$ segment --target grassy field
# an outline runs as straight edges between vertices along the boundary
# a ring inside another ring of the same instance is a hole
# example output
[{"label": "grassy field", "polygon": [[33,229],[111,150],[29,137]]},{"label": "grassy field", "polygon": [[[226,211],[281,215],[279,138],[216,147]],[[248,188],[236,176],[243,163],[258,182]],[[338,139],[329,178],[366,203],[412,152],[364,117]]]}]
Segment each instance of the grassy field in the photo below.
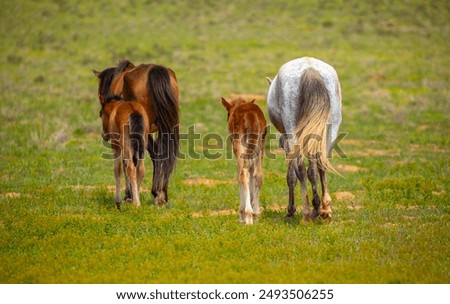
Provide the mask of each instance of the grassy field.
[{"label": "grassy field", "polygon": [[[450,103],[449,78],[450,5],[448,1],[181,1],[82,1],[8,1],[0,1],[0,122],[0,283],[450,283],[450,167]],[[265,146],[277,156],[264,162],[264,182],[261,195],[264,210],[257,224],[250,226],[239,225],[236,212],[239,202],[235,160],[223,156],[215,160],[208,159],[207,153],[226,153],[226,144],[211,140],[213,133],[226,137],[226,113],[219,101],[221,96],[240,95],[255,96],[265,113],[266,76],[273,77],[284,62],[303,56],[317,57],[333,65],[340,76],[343,94],[343,123],[340,131],[347,134],[340,144],[346,158],[334,156],[332,162],[345,177],[329,176],[334,212],[332,222],[302,223],[300,212],[291,220],[284,220],[287,203],[286,166],[283,154],[275,150],[276,140]],[[177,72],[181,93],[181,132],[191,139],[193,129],[201,136],[193,145],[183,140],[181,152],[191,155],[179,161],[170,184],[170,206],[157,209],[150,193],[151,161],[146,159],[147,175],[139,211],[128,205],[118,212],[114,203],[112,161],[100,158],[108,149],[102,144],[96,79],[90,70],[100,70],[113,65],[123,57],[136,63],[153,62],[168,65]]]}]

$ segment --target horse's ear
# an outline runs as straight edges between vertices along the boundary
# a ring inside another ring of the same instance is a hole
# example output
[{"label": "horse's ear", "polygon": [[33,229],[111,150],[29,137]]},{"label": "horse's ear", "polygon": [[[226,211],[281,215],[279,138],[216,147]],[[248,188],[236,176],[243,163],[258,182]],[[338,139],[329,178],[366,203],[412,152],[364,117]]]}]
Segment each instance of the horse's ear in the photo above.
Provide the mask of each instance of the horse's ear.
[{"label": "horse's ear", "polygon": [[266,80],[268,81],[269,87],[271,85],[272,81],[269,77],[266,77]]},{"label": "horse's ear", "polygon": [[257,99],[252,99],[254,100],[250,101],[250,103],[254,103],[256,100]]},{"label": "horse's ear", "polygon": [[221,101],[223,105],[227,110],[228,111],[231,109],[232,105],[226,100],[222,97],[221,96]]},{"label": "horse's ear", "polygon": [[98,77],[100,73],[99,71],[93,70],[92,70],[95,76]]}]

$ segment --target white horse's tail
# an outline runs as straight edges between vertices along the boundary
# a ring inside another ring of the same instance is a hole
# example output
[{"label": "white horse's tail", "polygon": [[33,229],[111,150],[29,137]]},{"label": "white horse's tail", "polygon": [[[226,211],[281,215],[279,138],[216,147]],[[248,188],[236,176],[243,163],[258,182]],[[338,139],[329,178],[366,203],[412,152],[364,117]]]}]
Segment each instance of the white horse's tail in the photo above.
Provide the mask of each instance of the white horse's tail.
[{"label": "white horse's tail", "polygon": [[327,89],[323,80],[318,71],[312,68],[309,68],[305,70],[300,79],[299,110],[296,114],[299,119],[297,126],[294,131],[294,144],[288,157],[289,161],[294,161],[298,159],[303,160],[305,157],[309,159],[317,159],[319,166],[328,171],[339,174],[332,166],[327,157],[327,125],[329,120],[331,107],[330,100]]}]

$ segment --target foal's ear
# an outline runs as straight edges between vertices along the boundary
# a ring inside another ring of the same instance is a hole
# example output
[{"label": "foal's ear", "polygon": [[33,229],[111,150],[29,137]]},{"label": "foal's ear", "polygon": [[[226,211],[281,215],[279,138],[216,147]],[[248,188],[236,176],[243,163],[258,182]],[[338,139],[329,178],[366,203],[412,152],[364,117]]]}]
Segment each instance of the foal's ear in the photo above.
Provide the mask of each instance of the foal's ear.
[{"label": "foal's ear", "polygon": [[232,105],[226,100],[222,97],[221,96],[221,101],[223,105],[227,110],[228,112],[232,107]]},{"label": "foal's ear", "polygon": [[269,77],[266,77],[266,80],[268,81],[269,87],[271,85],[272,81]]},{"label": "foal's ear", "polygon": [[93,70],[92,71],[96,77],[98,77],[100,73],[99,71]]},{"label": "foal's ear", "polygon": [[257,99],[253,99],[253,100],[248,103],[254,103],[256,100]]}]

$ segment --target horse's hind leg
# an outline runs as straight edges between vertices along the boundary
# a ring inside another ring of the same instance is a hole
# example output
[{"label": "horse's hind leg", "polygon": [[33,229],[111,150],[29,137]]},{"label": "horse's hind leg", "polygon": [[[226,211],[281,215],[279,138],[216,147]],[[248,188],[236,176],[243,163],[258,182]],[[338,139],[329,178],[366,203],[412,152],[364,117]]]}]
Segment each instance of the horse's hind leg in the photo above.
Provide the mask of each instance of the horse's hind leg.
[{"label": "horse's hind leg", "polygon": [[331,219],[331,215],[332,211],[331,206],[331,199],[330,195],[328,191],[328,187],[326,175],[326,171],[319,166],[319,173],[321,181],[322,191],[322,206],[320,212],[320,216],[324,219]]},{"label": "horse's hind leg", "polygon": [[302,207],[303,219],[305,221],[309,221],[311,218],[311,213],[307,191],[307,186],[306,182],[307,176],[306,168],[303,160],[301,159],[297,159],[298,164],[295,171],[299,180],[300,180],[301,186],[302,195],[303,203]]},{"label": "horse's hind leg", "polygon": [[151,192],[155,199],[155,204],[159,206],[167,205],[168,199],[167,191],[168,189],[168,180],[169,179],[165,180],[163,174],[164,176],[161,160],[158,160],[158,147],[157,143],[153,138],[151,134],[148,135],[148,142],[147,149],[150,155],[153,165],[152,187]]},{"label": "horse's hind leg", "polygon": [[153,164],[152,184],[152,188],[151,192],[152,194],[155,198],[157,197],[157,193],[155,189],[156,189],[155,184],[155,179],[156,163],[157,145],[153,138],[151,134],[148,134],[148,138],[147,151],[148,151]]},{"label": "horse's hind leg", "polygon": [[287,217],[293,217],[296,211],[295,202],[295,189],[297,182],[297,177],[295,165],[295,161],[288,163],[287,182],[287,183],[289,190],[289,195],[288,212],[286,216]]},{"label": "horse's hind leg", "polygon": [[313,197],[312,202],[313,208],[312,218],[314,219],[318,217],[320,213],[319,211],[320,205],[320,198],[317,192],[318,173],[317,160],[313,159],[309,159],[309,166],[307,172],[308,178],[311,184],[312,188]]},{"label": "horse's hind leg", "polygon": [[157,143],[153,138],[151,134],[148,134],[148,140],[147,149],[153,164],[152,185],[151,192],[155,199],[155,204],[159,206],[166,205],[167,201],[167,185],[160,184],[163,183],[162,178],[163,180],[162,173],[162,166],[161,162],[157,159],[158,155],[158,147]]}]

